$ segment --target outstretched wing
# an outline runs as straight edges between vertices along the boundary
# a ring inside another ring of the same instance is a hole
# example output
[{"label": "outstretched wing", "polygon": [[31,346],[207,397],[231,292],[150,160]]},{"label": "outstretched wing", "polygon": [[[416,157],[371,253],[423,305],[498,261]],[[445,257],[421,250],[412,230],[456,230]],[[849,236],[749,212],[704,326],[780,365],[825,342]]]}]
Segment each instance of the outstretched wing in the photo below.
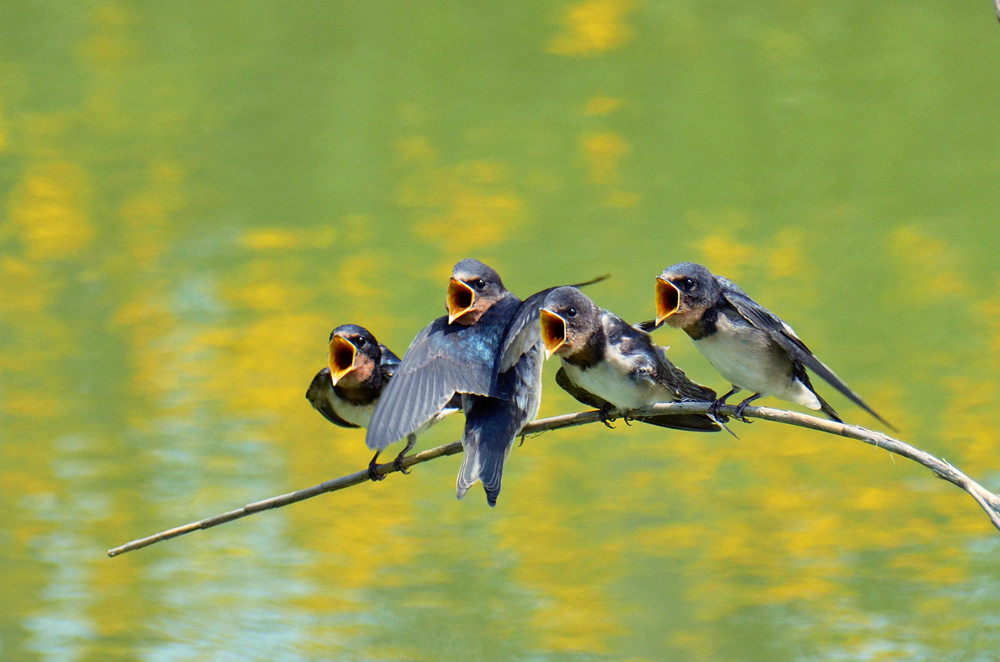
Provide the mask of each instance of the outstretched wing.
[{"label": "outstretched wing", "polygon": [[351,423],[338,416],[331,401],[335,396],[328,366],[317,373],[307,390],[306,397],[315,409],[332,423],[347,428],[358,428],[359,426]]},{"label": "outstretched wing", "polygon": [[873,410],[828,367],[817,358],[812,352],[798,337],[792,328],[775,315],[755,302],[741,289],[726,279],[720,278],[724,285],[724,296],[729,304],[746,320],[755,327],[765,332],[797,362],[811,370],[853,402],[890,428],[895,428]]},{"label": "outstretched wing", "polygon": [[[382,450],[394,442],[420,430],[448,405],[455,393],[488,395],[490,391],[494,352],[490,350],[489,334],[491,325],[465,327],[447,324],[447,319],[443,317],[436,320],[422,330],[413,341],[383,391],[368,428],[366,443],[371,450]],[[494,330],[494,336],[498,336],[500,331]]]}]

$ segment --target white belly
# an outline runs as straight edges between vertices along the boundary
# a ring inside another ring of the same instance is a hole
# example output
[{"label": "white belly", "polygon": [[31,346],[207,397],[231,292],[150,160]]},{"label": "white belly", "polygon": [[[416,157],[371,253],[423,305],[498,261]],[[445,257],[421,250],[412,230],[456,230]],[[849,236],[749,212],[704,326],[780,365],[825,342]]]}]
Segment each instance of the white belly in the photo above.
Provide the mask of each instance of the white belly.
[{"label": "white belly", "polygon": [[346,421],[363,428],[367,428],[369,424],[376,404],[356,405],[335,397],[331,397],[329,401],[336,414]]},{"label": "white belly", "polygon": [[631,367],[624,362],[609,359],[587,369],[583,369],[563,361],[563,367],[571,381],[581,388],[607,401],[619,409],[633,409],[661,402],[675,401],[673,393],[664,388],[657,388],[650,382],[636,382],[629,378]]},{"label": "white belly", "polygon": [[720,316],[717,322],[719,331],[696,341],[696,346],[723,377],[739,388],[767,396],[774,396],[816,410],[820,409],[820,403],[814,394],[792,375],[792,362],[787,353],[764,332],[749,326],[733,326],[725,316]]}]

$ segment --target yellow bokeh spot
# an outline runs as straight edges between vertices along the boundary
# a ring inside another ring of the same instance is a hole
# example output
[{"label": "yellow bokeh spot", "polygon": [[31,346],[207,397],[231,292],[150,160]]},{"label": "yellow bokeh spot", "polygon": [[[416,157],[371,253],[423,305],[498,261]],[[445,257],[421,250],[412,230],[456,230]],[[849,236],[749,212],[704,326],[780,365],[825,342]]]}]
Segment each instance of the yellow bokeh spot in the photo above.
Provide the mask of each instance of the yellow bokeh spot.
[{"label": "yellow bokeh spot", "polygon": [[374,281],[381,276],[381,270],[379,258],[369,253],[363,253],[345,257],[337,271],[335,287],[347,300],[361,301],[373,299],[380,291],[381,285]]},{"label": "yellow bokeh spot", "polygon": [[26,175],[12,193],[8,205],[9,222],[14,235],[23,243],[25,256],[32,260],[48,260],[74,257],[91,243],[95,232],[88,213],[89,186],[85,172],[76,164],[56,162],[36,167]]},{"label": "yellow bokeh spot", "polygon": [[704,256],[704,261],[714,272],[729,276],[741,272],[756,259],[756,250],[736,237],[726,234],[714,234],[705,237],[698,245],[698,249]]},{"label": "yellow bokeh spot", "polygon": [[632,39],[633,29],[625,21],[627,14],[633,10],[633,3],[628,0],[585,0],[569,7],[560,21],[563,27],[563,31],[551,39],[547,45],[546,50],[554,54],[568,56],[594,56],[622,47]]},{"label": "yellow bokeh spot", "polygon": [[438,150],[432,146],[429,140],[423,136],[413,136],[397,141],[396,150],[400,163],[404,165],[408,165],[433,162],[436,158],[438,154]]},{"label": "yellow bokeh spot", "polygon": [[898,289],[893,294],[904,302],[922,307],[968,295],[968,285],[961,279],[960,257],[946,241],[915,225],[901,225],[893,230],[888,239],[890,256],[899,269],[901,277],[897,279]]},{"label": "yellow bokeh spot", "polygon": [[637,193],[624,190],[616,189],[609,192],[604,199],[604,204],[609,207],[624,209],[633,208],[641,201],[641,196]]},{"label": "yellow bokeh spot", "polygon": [[584,108],[585,115],[606,115],[620,108],[624,102],[622,98],[612,97],[600,96],[589,99]]},{"label": "yellow bokeh spot", "polygon": [[464,161],[452,166],[441,166],[436,163],[436,151],[425,138],[415,137],[397,144],[397,150],[403,163],[412,170],[403,177],[397,193],[397,204],[417,216],[413,226],[416,236],[440,245],[449,255],[462,254],[492,246],[501,241],[523,222],[523,202],[511,192],[507,183],[509,171],[500,163],[481,160]]},{"label": "yellow bokeh spot", "polygon": [[15,312],[39,312],[48,304],[51,298],[51,288],[43,287],[40,280],[39,271],[34,263],[11,257],[0,260],[0,280],[4,285],[0,290],[0,311],[9,314]]},{"label": "yellow bokeh spot", "polygon": [[603,133],[583,135],[581,142],[582,150],[589,166],[589,180],[596,184],[607,185],[615,183],[620,180],[619,166],[622,160],[630,151],[630,147],[620,135],[614,132],[603,132]]}]

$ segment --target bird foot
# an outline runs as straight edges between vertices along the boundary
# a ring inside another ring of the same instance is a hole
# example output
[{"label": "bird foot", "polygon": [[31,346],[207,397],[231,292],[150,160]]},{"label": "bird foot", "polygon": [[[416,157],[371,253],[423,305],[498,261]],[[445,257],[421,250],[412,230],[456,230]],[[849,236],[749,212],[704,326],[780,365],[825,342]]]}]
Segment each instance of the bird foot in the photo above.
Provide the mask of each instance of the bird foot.
[{"label": "bird foot", "polygon": [[734,418],[748,424],[754,422],[744,416],[744,412],[749,403],[743,402],[738,405],[734,414]]},{"label": "bird foot", "polygon": [[394,468],[399,472],[405,475],[409,475],[411,473],[410,469],[404,467],[402,463],[405,456],[405,452],[400,454],[394,459],[393,464]]},{"label": "bird foot", "polygon": [[760,393],[755,393],[738,404],[735,411],[734,416],[738,419],[745,423],[751,423],[752,421],[745,417],[744,413],[747,407],[754,401],[762,397]]},{"label": "bird foot", "polygon": [[601,421],[607,428],[614,429],[615,426],[611,425],[612,420],[613,421],[617,419],[613,414],[616,410],[610,405],[604,405],[599,411],[599,418]]},{"label": "bird foot", "polygon": [[383,480],[385,477],[385,475],[378,473],[377,466],[378,468],[377,460],[377,456],[370,461],[368,468],[368,474],[371,481],[376,482]]}]

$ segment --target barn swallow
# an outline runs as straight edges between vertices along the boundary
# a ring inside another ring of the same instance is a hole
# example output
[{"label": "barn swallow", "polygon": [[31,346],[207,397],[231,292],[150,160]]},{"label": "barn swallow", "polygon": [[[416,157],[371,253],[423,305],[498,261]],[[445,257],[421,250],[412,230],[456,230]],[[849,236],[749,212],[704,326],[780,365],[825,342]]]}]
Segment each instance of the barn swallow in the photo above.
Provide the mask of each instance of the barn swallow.
[{"label": "barn swallow", "polygon": [[[383,389],[392,377],[400,363],[400,359],[384,345],[378,342],[368,330],[358,325],[348,324],[339,326],[330,333],[328,365],[315,376],[305,395],[312,405],[332,423],[346,428],[364,428],[368,426]],[[396,469],[405,472],[401,464],[404,455],[416,444],[416,434],[412,433],[407,436],[407,445],[394,461]],[[380,451],[369,462],[369,474],[374,481],[383,478],[374,471]],[[457,411],[459,404],[457,400],[442,409],[441,416]]]},{"label": "barn swallow", "polygon": [[732,395],[746,388],[753,394],[738,404],[736,415],[741,418],[746,407],[756,399],[770,395],[801,405],[812,410],[821,410],[832,420],[843,422],[838,414],[813,388],[806,370],[810,369],[856,404],[890,428],[894,428],[868,405],[808,349],[788,324],[752,299],[738,286],[724,277],[713,275],[704,265],[682,263],[666,268],[657,279],[655,288],[656,326],[664,323],[684,330],[707,359],[732,385],[732,389],[714,403],[716,410]]},{"label": "barn swallow", "polygon": [[503,465],[521,428],[536,417],[540,402],[542,353],[541,339],[537,329],[538,307],[544,291],[523,302],[505,288],[497,271],[475,259],[465,259],[455,264],[446,293],[447,314],[431,322],[414,338],[373,414],[365,441],[376,451],[416,430],[456,394],[461,394],[466,421],[463,437],[464,456],[457,480],[457,496],[461,499],[475,482],[482,482],[489,504],[494,507],[500,490]]},{"label": "barn swallow", "polygon": [[[540,329],[547,359],[554,354],[560,357],[562,365],[556,376],[557,383],[580,402],[600,409],[606,425],[610,411],[615,409],[626,411],[664,402],[689,401],[714,401],[717,395],[712,389],[691,382],[684,373],[667,359],[664,348],[655,345],[648,334],[630,325],[621,318],[599,307],[578,289],[571,287],[560,287],[553,290],[545,297],[540,310]],[[707,415],[639,416],[640,421],[665,427],[697,431],[719,431],[719,426]]]}]

